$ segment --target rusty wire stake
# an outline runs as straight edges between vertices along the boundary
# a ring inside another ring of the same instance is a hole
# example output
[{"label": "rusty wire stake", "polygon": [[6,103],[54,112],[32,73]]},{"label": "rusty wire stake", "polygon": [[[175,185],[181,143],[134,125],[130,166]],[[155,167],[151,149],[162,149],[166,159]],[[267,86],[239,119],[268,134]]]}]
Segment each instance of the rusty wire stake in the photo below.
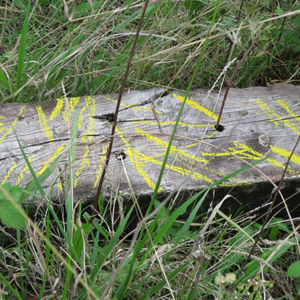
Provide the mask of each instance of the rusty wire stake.
[{"label": "rusty wire stake", "polygon": [[250,51],[251,51],[255,44],[258,39],[258,38],[259,37],[255,38],[248,50],[245,53],[243,57],[238,63],[231,77],[230,78],[222,103],[218,118],[216,125],[214,126],[217,131],[222,132],[224,129],[224,125],[223,127],[220,123],[220,120],[222,115],[226,100],[229,90],[231,87],[232,82],[234,77],[240,66],[243,62]]},{"label": "rusty wire stake", "polygon": [[[122,84],[119,92],[118,99],[115,111],[113,118],[112,130],[111,131],[110,140],[107,152],[105,163],[102,172],[100,180],[98,186],[96,196],[94,202],[94,207],[97,212],[98,202],[98,201],[102,188],[106,172],[109,162],[111,154],[114,138],[115,130],[116,128],[117,118],[125,86],[132,60],[135,50],[137,42],[141,28],[144,17],[149,1],[150,0],[146,0],[138,26],[133,45],[131,51],[130,56],[127,63],[127,67],[125,71]],[[93,219],[93,217],[91,217],[91,222]]]}]

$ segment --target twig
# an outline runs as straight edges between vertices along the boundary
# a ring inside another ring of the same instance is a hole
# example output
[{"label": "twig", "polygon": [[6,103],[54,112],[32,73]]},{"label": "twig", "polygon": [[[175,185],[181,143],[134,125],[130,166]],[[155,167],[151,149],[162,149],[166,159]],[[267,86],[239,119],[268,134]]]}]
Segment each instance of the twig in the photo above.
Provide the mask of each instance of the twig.
[{"label": "twig", "polygon": [[[125,85],[128,75],[132,60],[136,46],[139,35],[144,17],[149,1],[150,0],[146,0],[141,17],[139,21],[138,27],[133,45],[132,47],[130,56],[127,63],[127,67],[125,71],[122,84],[119,92],[118,99],[114,115],[111,134],[110,139],[110,141],[107,152],[106,159],[102,172],[101,176],[97,190],[97,193],[94,202],[94,207],[97,212],[98,202],[98,201],[102,188],[106,172],[109,162],[111,154],[114,138],[115,130],[116,128],[117,118],[121,102],[122,97],[125,87]],[[93,218],[90,219],[93,220]]]},{"label": "twig", "polygon": [[151,105],[151,109],[156,121],[157,121],[159,130],[162,134],[162,129],[161,124],[159,118],[159,116],[155,109],[155,103],[153,99],[151,98],[153,97],[150,97]]}]

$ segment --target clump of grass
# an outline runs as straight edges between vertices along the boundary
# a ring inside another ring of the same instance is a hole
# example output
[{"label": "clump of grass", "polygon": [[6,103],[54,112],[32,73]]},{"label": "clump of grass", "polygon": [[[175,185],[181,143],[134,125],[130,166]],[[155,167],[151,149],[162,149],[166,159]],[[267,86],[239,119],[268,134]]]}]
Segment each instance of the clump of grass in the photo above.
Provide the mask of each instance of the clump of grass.
[{"label": "clump of grass", "polygon": [[[1,8],[2,27],[0,34],[0,96],[3,101],[29,101],[54,99],[63,96],[62,82],[67,96],[78,96],[117,92],[126,64],[133,41],[138,20],[141,13],[143,4],[132,0],[112,1],[103,4],[99,1],[81,1],[71,2],[54,0],[33,2],[21,1],[5,1]],[[247,67],[238,71],[232,86],[245,87],[252,85],[265,85],[273,80],[298,79],[300,43],[297,36],[300,26],[299,7],[287,2],[278,4],[272,0],[259,3],[245,0],[241,8],[234,0],[221,3],[201,65],[192,88],[210,88],[224,67],[229,46],[228,39],[232,41],[232,45],[229,57],[240,59],[255,36],[259,36],[256,47],[250,54],[246,62]],[[138,43],[138,47],[127,83],[127,89],[145,89],[158,86],[184,90],[190,81],[196,61],[207,35],[217,1],[197,2],[199,6],[189,5],[192,1],[178,1],[175,6],[173,1],[158,1],[150,4]]]},{"label": "clump of grass", "polygon": [[[162,203],[153,213],[139,222],[134,230],[128,233],[127,229],[133,214],[134,207],[127,209],[122,220],[105,221],[105,213],[112,215],[109,204],[104,206],[103,214],[90,224],[90,214],[80,205],[71,209],[66,205],[66,218],[60,220],[50,205],[42,219],[34,224],[30,222],[25,229],[19,229],[9,245],[1,245],[1,281],[0,288],[4,299],[28,299],[32,297],[55,299],[155,299],[163,297],[167,299],[188,299],[192,297],[203,299],[234,299],[238,294],[240,299],[264,299],[258,296],[277,299],[293,288],[285,278],[284,265],[279,262],[297,256],[295,238],[291,237],[292,231],[289,225],[278,219],[276,224],[280,226],[279,234],[283,240],[276,242],[270,242],[272,227],[266,229],[264,238],[253,254],[241,277],[236,277],[259,230],[254,218],[243,219],[243,215],[234,220],[228,217],[218,217],[218,209],[211,210],[200,224],[195,217],[188,219],[188,227],[183,226],[179,216],[186,210],[187,205],[205,197],[205,192],[200,192],[200,196],[189,199],[174,211],[170,212],[166,209],[166,203]],[[207,230],[204,235],[203,228]]]}]

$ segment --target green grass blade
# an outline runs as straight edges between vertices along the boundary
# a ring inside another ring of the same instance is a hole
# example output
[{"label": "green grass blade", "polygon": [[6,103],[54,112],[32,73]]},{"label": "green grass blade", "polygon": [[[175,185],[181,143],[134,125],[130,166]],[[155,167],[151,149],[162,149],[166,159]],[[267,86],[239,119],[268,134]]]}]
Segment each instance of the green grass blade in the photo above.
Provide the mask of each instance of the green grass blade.
[{"label": "green grass blade", "polygon": [[[234,227],[245,235],[249,240],[249,241],[254,242],[255,240],[242,228],[237,224],[230,218],[223,213],[222,211],[218,210],[217,209],[217,213],[229,223]],[[263,251],[259,245],[258,244],[258,248],[262,251]]]},{"label": "green grass blade", "polygon": [[20,42],[19,54],[18,57],[17,74],[17,78],[16,85],[17,89],[19,89],[21,84],[21,80],[22,78],[25,60],[26,51],[27,43],[27,38],[29,21],[29,17],[31,6],[31,1],[29,0],[28,3],[26,11],[25,19],[23,25]]},{"label": "green grass blade", "polygon": [[124,229],[129,219],[134,208],[134,206],[132,206],[125,217],[119,225],[113,237],[109,243],[105,245],[103,249],[100,252],[98,257],[98,261],[96,266],[94,269],[94,273],[92,276],[93,278],[97,277],[97,274],[101,271],[101,267],[103,264],[105,260],[111,253],[119,238],[124,231]]},{"label": "green grass blade", "polygon": [[[79,112],[79,108],[75,111],[71,135],[70,146],[68,162],[69,170],[69,176],[68,180],[65,185],[65,205],[67,218],[66,222],[68,239],[70,242],[68,252],[70,256],[66,257],[68,262],[73,267],[74,263],[71,259],[73,251],[76,250],[73,244],[73,240],[74,236],[73,237],[74,220],[73,215],[74,199],[73,195],[74,185],[74,170],[73,166],[75,161],[75,143],[77,138],[78,124]],[[69,291],[69,283],[73,281],[72,272],[68,269],[66,269],[66,275],[64,287],[62,295],[62,299],[67,299]],[[76,257],[78,257],[78,253],[76,251]]]},{"label": "green grass blade", "polygon": [[205,193],[201,198],[199,202],[197,203],[195,207],[189,215],[188,219],[187,219],[182,228],[178,233],[175,239],[174,243],[174,247],[178,246],[177,245],[182,239],[185,235],[190,226],[190,225],[193,221],[197,213],[205,199],[210,190],[211,189],[207,189],[205,192]]},{"label": "green grass blade", "polygon": [[44,196],[45,194],[43,187],[41,185],[40,181],[36,175],[33,169],[25,152],[23,147],[20,142],[16,133],[17,132],[14,132],[20,149],[23,157],[28,167],[33,178],[37,188],[41,194],[42,195]]},{"label": "green grass blade", "polygon": [[72,126],[71,137],[71,142],[70,140],[71,147],[70,147],[68,163],[69,169],[69,177],[68,182],[66,182],[65,188],[66,194],[65,203],[67,218],[67,233],[69,237],[70,240],[72,240],[73,232],[73,204],[74,206],[73,200],[74,176],[73,172],[74,172],[73,167],[75,160],[75,143],[77,138],[78,124],[79,113],[79,109],[77,109],[74,115],[73,128]]}]

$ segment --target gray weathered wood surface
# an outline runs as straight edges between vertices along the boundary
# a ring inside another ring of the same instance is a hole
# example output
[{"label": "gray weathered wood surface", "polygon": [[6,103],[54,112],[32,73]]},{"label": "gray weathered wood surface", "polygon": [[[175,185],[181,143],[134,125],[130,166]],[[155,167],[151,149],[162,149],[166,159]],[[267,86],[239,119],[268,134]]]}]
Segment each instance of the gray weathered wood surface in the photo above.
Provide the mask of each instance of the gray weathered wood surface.
[{"label": "gray weathered wood surface", "polygon": [[[184,190],[198,190],[247,164],[268,156],[267,160],[252,168],[225,182],[223,186],[246,185],[279,180],[288,157],[300,132],[300,86],[282,85],[273,87],[253,87],[245,89],[230,89],[221,123],[226,129],[222,132],[217,132],[214,128],[223,96],[224,90],[220,95],[201,90],[191,93],[181,119],[162,182],[160,192],[177,191],[180,187]],[[104,161],[111,127],[110,121],[92,118],[92,116],[114,113],[117,95],[102,95],[93,97],[61,99],[43,103],[19,104],[0,104],[0,183],[10,182],[24,186],[32,179],[15,138],[14,130],[21,142],[35,172],[39,175],[60,155],[60,169],[66,171],[58,178],[58,168],[49,179],[42,183],[49,193],[52,184],[55,198],[62,194],[61,182],[72,170],[74,175],[74,199],[90,200],[94,197]],[[148,195],[152,192],[159,173],[170,136],[183,99],[183,94],[176,91],[155,101],[155,114],[151,102],[141,103],[163,90],[150,90],[146,91],[133,91],[124,95],[121,108],[128,108],[120,112],[112,155],[104,186],[105,194],[116,191],[129,194],[129,186],[125,173],[127,174],[134,191],[137,195]],[[71,165],[67,165],[74,114],[79,109],[78,134],[76,140],[76,157]],[[300,176],[300,149],[298,148],[292,158],[285,178],[298,180]],[[121,150],[126,156],[123,161],[118,159],[118,154]]]}]

